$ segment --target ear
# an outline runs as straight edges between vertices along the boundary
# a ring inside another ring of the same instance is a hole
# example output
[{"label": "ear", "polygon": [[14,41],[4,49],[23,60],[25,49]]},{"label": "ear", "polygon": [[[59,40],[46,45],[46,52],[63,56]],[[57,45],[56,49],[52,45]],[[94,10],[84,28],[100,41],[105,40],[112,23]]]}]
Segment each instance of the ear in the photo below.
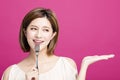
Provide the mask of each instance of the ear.
[{"label": "ear", "polygon": [[52,35],[50,40],[52,40],[55,36],[57,33],[55,31]]}]

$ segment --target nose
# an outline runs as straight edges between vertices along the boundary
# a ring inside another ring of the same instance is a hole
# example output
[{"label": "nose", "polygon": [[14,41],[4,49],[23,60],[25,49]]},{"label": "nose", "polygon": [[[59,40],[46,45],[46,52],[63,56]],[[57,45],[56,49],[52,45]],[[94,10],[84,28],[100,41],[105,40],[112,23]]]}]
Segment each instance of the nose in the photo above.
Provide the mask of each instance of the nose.
[{"label": "nose", "polygon": [[41,38],[42,36],[42,34],[40,30],[39,29],[36,33],[35,37],[37,38]]}]

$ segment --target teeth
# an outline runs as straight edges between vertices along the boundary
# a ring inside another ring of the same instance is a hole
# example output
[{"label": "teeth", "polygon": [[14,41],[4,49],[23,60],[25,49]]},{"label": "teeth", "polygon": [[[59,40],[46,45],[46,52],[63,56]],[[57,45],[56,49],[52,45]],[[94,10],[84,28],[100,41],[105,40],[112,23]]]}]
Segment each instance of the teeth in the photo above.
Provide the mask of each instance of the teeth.
[{"label": "teeth", "polygon": [[32,40],[36,43],[34,44],[40,44],[45,41],[36,40]]}]

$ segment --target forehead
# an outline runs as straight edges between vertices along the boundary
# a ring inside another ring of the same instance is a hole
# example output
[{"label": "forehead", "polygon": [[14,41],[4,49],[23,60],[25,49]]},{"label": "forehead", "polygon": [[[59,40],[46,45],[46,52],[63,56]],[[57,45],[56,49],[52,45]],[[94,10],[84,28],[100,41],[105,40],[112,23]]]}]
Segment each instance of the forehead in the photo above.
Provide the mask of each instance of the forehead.
[{"label": "forehead", "polygon": [[41,17],[43,18],[37,18],[31,21],[32,22],[28,25],[33,25],[39,27],[44,27],[42,26],[51,27],[51,23],[50,22],[46,17]]}]

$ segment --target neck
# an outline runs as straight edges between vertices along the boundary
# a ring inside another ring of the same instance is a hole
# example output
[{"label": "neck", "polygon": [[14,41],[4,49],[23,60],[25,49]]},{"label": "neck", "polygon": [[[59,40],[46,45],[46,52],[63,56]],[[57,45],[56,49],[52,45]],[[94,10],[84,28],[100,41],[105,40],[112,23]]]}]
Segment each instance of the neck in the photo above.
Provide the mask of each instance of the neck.
[{"label": "neck", "polygon": [[[47,55],[47,49],[43,50],[41,50],[38,54],[38,60],[41,62],[45,62],[50,56]],[[31,60],[36,61],[36,55],[35,51],[31,50],[29,56],[28,55],[29,59],[33,59]]]}]

